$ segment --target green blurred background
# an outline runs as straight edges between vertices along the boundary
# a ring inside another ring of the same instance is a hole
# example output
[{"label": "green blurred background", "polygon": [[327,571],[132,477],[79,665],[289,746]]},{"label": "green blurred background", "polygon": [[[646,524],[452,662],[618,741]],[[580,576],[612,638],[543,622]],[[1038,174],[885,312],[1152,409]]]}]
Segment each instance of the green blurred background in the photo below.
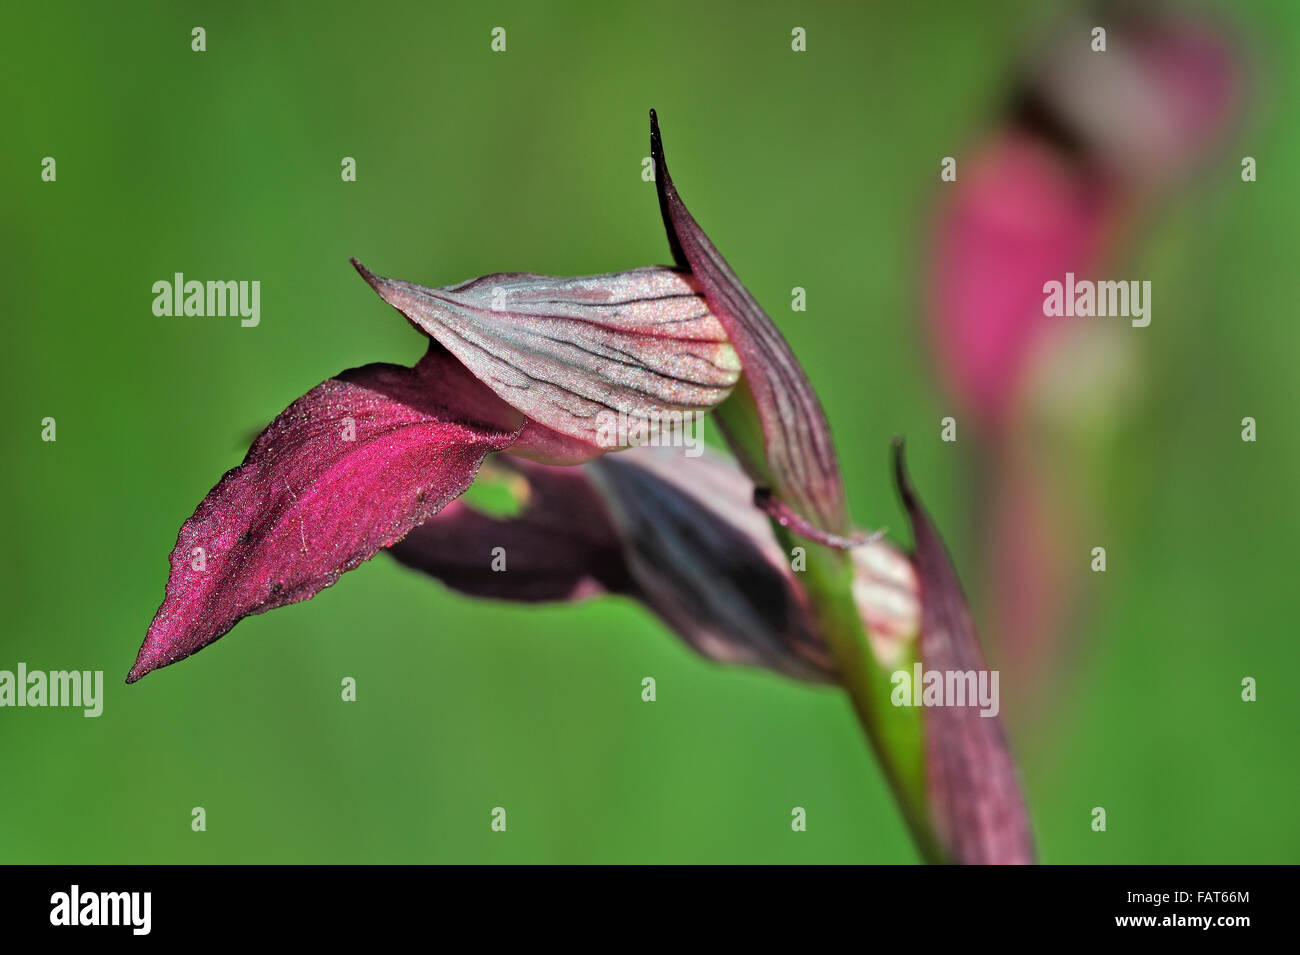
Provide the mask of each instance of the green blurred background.
[{"label": "green blurred background", "polygon": [[[1037,3],[668,3],[649,4],[39,3],[6,13],[0,166],[6,343],[1,669],[103,669],[107,699],[99,720],[64,709],[0,709],[0,862],[915,862],[916,856],[844,697],[698,659],[639,607],[612,600],[543,609],[470,602],[380,556],[310,602],[247,619],[210,650],[128,688],[122,682],[160,598],[177,527],[260,427],[299,394],[341,369],[372,361],[413,362],[423,342],[349,267],[353,254],[381,273],[436,286],[503,269],[582,275],[668,260],[652,184],[641,179],[648,107],[659,109],[676,178],[696,215],[785,332],[816,383],[834,427],[858,522],[905,527],[887,475],[888,438],[908,435],[913,471],[964,572],[973,575],[969,477],[937,428],[947,409],[921,334],[920,254],[939,164],[992,117],[1023,39],[1056,5]],[[1192,200],[1167,208],[1142,237],[1134,270],[1161,289],[1141,355],[1144,392],[1098,460],[1111,570],[1086,581],[1090,625],[1064,685],[1032,719],[1008,715],[1044,862],[1296,862],[1300,855],[1295,557],[1300,271],[1296,269],[1300,6],[1279,0],[1230,5],[1257,72],[1256,109],[1244,130],[1260,181],[1243,187],[1230,155]],[[262,323],[154,317],[151,284],[179,270],[194,278],[262,281]],[[1258,443],[1239,441],[1242,416],[1259,419]],[[808,312],[789,312],[791,287],[808,288]],[[1239,701],[1242,676],[1259,680],[1259,702]],[[492,807],[508,809],[508,833],[489,831]],[[1090,831],[1091,807],[1107,807],[1108,832]],[[807,29],[808,53],[790,52],[792,27]],[[57,183],[40,181],[41,157],[57,158]],[[808,832],[791,832],[791,807],[807,808]],[[492,27],[507,28],[507,52],[489,51]],[[358,182],[340,181],[342,157],[357,158]],[[40,441],[42,417],[57,418],[58,442]],[[658,702],[639,699],[645,675],[658,679]],[[207,53],[190,51],[193,26],[207,29]],[[358,702],[340,701],[345,676],[358,680]],[[190,831],[193,806],[206,808],[207,832]]]}]

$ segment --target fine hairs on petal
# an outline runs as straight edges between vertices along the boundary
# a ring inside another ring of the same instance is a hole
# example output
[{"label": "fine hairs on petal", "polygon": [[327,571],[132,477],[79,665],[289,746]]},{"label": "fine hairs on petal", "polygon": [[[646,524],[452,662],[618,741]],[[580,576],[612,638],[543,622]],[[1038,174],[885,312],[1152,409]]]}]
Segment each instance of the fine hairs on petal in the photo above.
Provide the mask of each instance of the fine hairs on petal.
[{"label": "fine hairs on petal", "polygon": [[214,642],[247,616],[310,598],[432,516],[467,489],[486,455],[512,445],[522,425],[522,417],[494,396],[445,351],[434,348],[413,368],[379,363],[347,371],[318,385],[278,416],[254,442],[242,464],[226,473],[181,528],[172,556],[165,598],[150,626],[127,682],[187,657]]}]

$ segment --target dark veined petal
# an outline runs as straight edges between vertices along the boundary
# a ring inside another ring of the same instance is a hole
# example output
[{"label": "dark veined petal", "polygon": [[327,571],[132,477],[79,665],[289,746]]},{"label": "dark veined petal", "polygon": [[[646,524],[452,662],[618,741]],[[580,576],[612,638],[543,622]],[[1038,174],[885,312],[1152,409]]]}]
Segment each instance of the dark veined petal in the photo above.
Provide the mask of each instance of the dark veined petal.
[{"label": "dark veined petal", "polygon": [[[825,533],[842,537],[849,532],[843,482],[826,418],[809,380],[779,330],[746,289],[682,202],[667,168],[656,113],[651,111],[651,147],[660,205],[674,259],[680,268],[688,268],[712,312],[717,316],[737,352],[762,425],[768,475],[751,474],[760,485],[770,476],[774,493]],[[739,458],[747,460],[744,449],[736,448]]]},{"label": "dark veined petal", "polygon": [[[550,466],[507,456],[497,456],[486,461],[479,480],[491,472],[509,482],[522,508],[507,518],[478,511],[465,499],[454,501],[435,518],[418,527],[388,552],[401,563],[433,576],[451,588],[468,596],[527,602],[579,600],[605,592],[622,593],[632,592],[618,537],[602,501],[582,468]],[[493,566],[498,553],[505,564]]]},{"label": "dark veined petal", "polygon": [[[950,860],[964,864],[1028,864],[1036,861],[1030,826],[1013,761],[998,716],[985,716],[977,706],[938,706],[925,709],[927,783],[934,828]],[[947,673],[987,670],[970,611],[944,544],[907,478],[901,443],[895,444],[895,479],[913,528],[915,569],[919,579],[921,603],[920,657],[926,670]]]},{"label": "dark veined petal", "polygon": [[690,459],[674,448],[644,448],[606,457],[586,466],[603,495],[620,534],[631,577],[636,581],[642,600],[700,654],[716,660],[762,666],[799,679],[826,682],[836,679],[829,653],[809,612],[807,598],[762,513],[752,506],[753,485],[732,462],[709,453]]},{"label": "dark veined petal", "polygon": [[[713,454],[687,459],[679,449],[639,447],[574,468],[548,466],[510,457],[493,458],[493,466],[507,469],[524,481],[522,511],[506,519],[473,511],[467,501],[458,501],[390,551],[396,559],[472,596],[521,601],[580,599],[601,592],[630,596],[643,603],[699,653],[720,662],[762,665],[791,676],[822,682],[834,680],[827,652],[806,612],[804,596],[763,515],[751,505],[752,484],[736,465]],[[505,547],[505,571],[493,572],[490,566],[493,546]]]},{"label": "dark veined petal", "polygon": [[522,428],[523,417],[497,399],[445,351],[435,345],[415,368],[378,363],[350,370],[319,385],[280,414],[255,441],[242,464],[227,473],[183,525],[173,552],[165,599],[149,629],[127,682],[191,655],[225,634],[243,617],[309,598],[438,512],[469,486],[486,454],[510,446]]},{"label": "dark veined petal", "polygon": [[[576,468],[549,466],[510,457],[494,457],[484,471],[504,472],[518,479],[515,496],[524,506],[508,518],[481,513],[465,500],[456,501],[389,551],[398,561],[470,596],[525,602],[578,600],[603,593],[631,596],[646,605],[698,653],[715,661],[763,666],[789,676],[816,682],[833,682],[837,677],[798,580],[762,512],[752,506],[753,484],[735,463],[709,451],[693,459],[672,448],[638,447]],[[854,596],[876,653],[883,661],[898,658],[920,629],[917,584],[911,561],[888,542],[872,541],[853,549]],[[505,571],[491,567],[494,547],[505,548]]]},{"label": "dark veined petal", "polygon": [[354,260],[354,265],[372,287],[417,327],[441,343],[505,401],[531,419],[515,454],[534,450],[537,459],[572,464],[624,446],[619,419],[656,420],[711,410],[729,395],[740,374],[740,365],[723,328],[682,272],[666,268],[642,268],[620,273],[576,278],[559,278],[527,274],[495,274],[446,288],[429,288],[376,275]]}]

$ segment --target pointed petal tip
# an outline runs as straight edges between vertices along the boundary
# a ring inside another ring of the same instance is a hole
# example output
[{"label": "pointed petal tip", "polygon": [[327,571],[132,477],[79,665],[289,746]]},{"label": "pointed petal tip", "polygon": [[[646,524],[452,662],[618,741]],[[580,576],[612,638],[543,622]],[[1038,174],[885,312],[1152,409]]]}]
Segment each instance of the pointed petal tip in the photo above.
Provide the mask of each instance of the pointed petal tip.
[{"label": "pointed petal tip", "polygon": [[652,108],[649,113],[650,123],[650,148],[660,192],[667,190],[675,191],[673,186],[671,177],[668,173],[657,112]]},{"label": "pointed petal tip", "polygon": [[892,464],[896,486],[906,505],[910,505],[915,499],[914,489],[911,484],[907,469],[905,451],[905,439],[900,435],[895,435],[891,441]]},{"label": "pointed petal tip", "polygon": [[375,287],[380,280],[379,277],[372,272],[366,267],[356,257],[350,257],[349,262],[369,285]]},{"label": "pointed petal tip", "polygon": [[669,172],[656,115],[651,115],[651,148],[658,202],[673,259],[678,269],[692,273],[692,281],[722,325],[741,360],[762,430],[767,473],[751,475],[757,483],[768,482],[799,516],[826,533],[843,537],[849,529],[843,481],[826,417],[810,381],[781,332],[741,282],[684,204]]},{"label": "pointed petal tip", "polygon": [[311,598],[439,512],[469,487],[486,455],[514,444],[521,422],[447,352],[429,352],[415,368],[378,363],[352,369],[322,383],[292,404],[262,432],[241,464],[225,474],[181,527],[172,555],[165,596],[127,678],[128,683],[188,657],[216,641],[245,617]]}]

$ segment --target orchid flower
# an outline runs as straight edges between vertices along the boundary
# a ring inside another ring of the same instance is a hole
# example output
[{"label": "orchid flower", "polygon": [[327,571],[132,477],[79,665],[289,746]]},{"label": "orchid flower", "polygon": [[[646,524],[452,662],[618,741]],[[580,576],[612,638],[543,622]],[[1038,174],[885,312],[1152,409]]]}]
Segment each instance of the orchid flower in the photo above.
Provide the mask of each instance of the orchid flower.
[{"label": "orchid flower", "polygon": [[995,439],[1011,427],[1033,365],[1071,323],[1043,315],[1043,283],[1071,272],[1090,278],[1110,256],[1147,198],[1175,184],[1216,151],[1241,112],[1244,81],[1239,57],[1230,40],[1212,24],[1180,14],[1139,10],[1108,20],[1110,50],[1097,56],[1077,38],[1088,35],[1090,21],[1070,16],[1033,51],[1013,98],[1014,109],[977,142],[935,219],[928,269],[931,289],[930,336],[944,380],[965,411]]},{"label": "orchid flower", "polygon": [[[1106,415],[1137,390],[1140,334],[1043,314],[1043,284],[1071,273],[1088,278],[1124,276],[1122,245],[1150,208],[1221,150],[1245,103],[1243,59],[1227,31],[1213,19],[1170,9],[1108,9],[1099,19],[1067,14],[1027,55],[1008,112],[969,147],[958,182],[941,186],[943,198],[934,220],[927,267],[929,338],[937,370],[955,404],[964,437],[978,448],[975,508],[991,617],[1019,692],[1051,696],[1051,675],[1066,655],[1058,643],[1079,616],[1074,570],[1087,552],[1081,529],[1093,523],[1085,485],[1078,477],[1096,455],[1097,436],[1111,430]],[[1079,459],[1053,465],[1043,450],[1042,435],[1051,433],[1062,450],[1073,443]],[[1099,21],[1107,28],[1109,48],[1100,56],[1082,41]]]},{"label": "orchid flower", "polygon": [[[576,279],[502,273],[439,289],[381,277],[353,261],[362,278],[430,340],[427,354],[412,368],[369,364],[329,379],[292,404],[255,440],[243,463],[224,476],[180,529],[165,595],[127,682],[206,648],[246,616],[310,598],[380,551],[468,596],[527,601],[575,600],[606,593],[638,600],[704,657],[846,687],[924,857],[935,862],[1030,862],[1034,854],[1025,809],[999,722],[968,706],[923,714],[890,704],[890,672],[920,662],[933,668],[985,669],[974,627],[942,544],[896,459],[898,485],[914,528],[915,556],[852,526],[830,429],[811,383],[786,342],[688,212],[669,176],[656,116],[651,112],[651,139],[661,211],[676,264]],[[603,420],[714,412],[737,461],[711,451],[697,457],[610,437]],[[461,497],[476,479],[505,487],[517,509],[508,515],[488,515]],[[508,549],[509,572],[491,572],[487,553],[496,545]]]}]

